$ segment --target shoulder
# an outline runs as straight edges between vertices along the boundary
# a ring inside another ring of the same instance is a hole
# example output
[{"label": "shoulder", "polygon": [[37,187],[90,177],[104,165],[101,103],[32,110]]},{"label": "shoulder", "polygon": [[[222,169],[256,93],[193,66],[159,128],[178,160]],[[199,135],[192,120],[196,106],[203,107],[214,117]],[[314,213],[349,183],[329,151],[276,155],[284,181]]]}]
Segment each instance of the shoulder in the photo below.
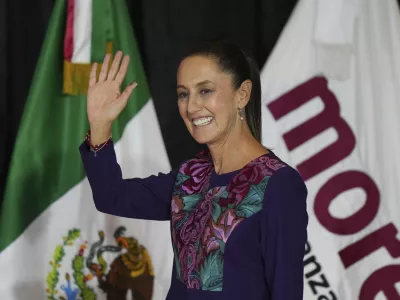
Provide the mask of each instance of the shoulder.
[{"label": "shoulder", "polygon": [[274,172],[271,172],[271,176],[268,185],[271,189],[280,185],[283,185],[287,187],[296,187],[307,190],[303,179],[298,171],[280,158],[274,153],[271,150],[271,154],[268,156],[269,160],[267,164],[270,169],[272,168]]},{"label": "shoulder", "polygon": [[286,189],[291,188],[295,188],[307,192],[307,189],[304,181],[298,171],[292,167],[288,165],[285,165],[285,166],[276,171],[271,177],[268,184],[269,189],[274,189],[281,187],[285,187]]},{"label": "shoulder", "polygon": [[279,204],[295,204],[300,202],[305,203],[308,193],[308,191],[305,183],[299,172],[294,168],[282,161],[276,157],[279,162],[280,168],[276,170],[269,179],[267,184],[265,193],[264,200],[268,206]]}]

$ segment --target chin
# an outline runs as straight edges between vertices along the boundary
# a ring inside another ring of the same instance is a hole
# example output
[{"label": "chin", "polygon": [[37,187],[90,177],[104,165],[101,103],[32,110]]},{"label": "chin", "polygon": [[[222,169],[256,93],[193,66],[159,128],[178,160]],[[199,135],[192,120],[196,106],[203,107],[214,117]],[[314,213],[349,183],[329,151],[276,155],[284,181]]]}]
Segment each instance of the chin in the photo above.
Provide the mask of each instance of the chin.
[{"label": "chin", "polygon": [[212,143],[213,140],[215,140],[215,136],[206,135],[202,134],[192,134],[193,139],[198,143],[201,144],[208,144]]},{"label": "chin", "polygon": [[203,137],[199,137],[192,135],[193,138],[197,143],[202,144],[208,144],[209,140],[209,139]]}]

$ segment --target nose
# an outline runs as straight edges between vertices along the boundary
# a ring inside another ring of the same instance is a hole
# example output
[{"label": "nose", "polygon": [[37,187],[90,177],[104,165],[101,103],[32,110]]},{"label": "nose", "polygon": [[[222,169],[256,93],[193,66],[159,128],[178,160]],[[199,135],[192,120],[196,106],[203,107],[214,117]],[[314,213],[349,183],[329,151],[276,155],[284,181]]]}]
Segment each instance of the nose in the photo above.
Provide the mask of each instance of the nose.
[{"label": "nose", "polygon": [[192,114],[201,110],[201,106],[197,98],[195,97],[190,97],[188,101],[188,104],[187,108],[188,114]]}]

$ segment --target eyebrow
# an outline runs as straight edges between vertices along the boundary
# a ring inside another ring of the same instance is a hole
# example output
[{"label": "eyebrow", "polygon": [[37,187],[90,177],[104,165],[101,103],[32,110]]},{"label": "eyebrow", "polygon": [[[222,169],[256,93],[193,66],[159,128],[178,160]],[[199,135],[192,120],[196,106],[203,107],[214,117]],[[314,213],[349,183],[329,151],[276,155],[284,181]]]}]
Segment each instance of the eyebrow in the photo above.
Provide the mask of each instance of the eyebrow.
[{"label": "eyebrow", "polygon": [[[208,80],[203,80],[205,81],[202,81],[196,84],[196,86],[200,86],[205,84],[212,83],[212,82]],[[179,88],[183,88],[188,89],[183,85],[177,85],[177,89]]]}]

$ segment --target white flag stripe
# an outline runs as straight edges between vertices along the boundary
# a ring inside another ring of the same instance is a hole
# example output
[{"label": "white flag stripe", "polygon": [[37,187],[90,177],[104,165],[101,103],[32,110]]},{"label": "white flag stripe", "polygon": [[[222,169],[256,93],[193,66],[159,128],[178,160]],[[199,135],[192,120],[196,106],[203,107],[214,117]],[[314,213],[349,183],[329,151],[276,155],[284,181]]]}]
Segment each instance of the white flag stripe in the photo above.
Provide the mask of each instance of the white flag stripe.
[{"label": "white flag stripe", "polygon": [[91,63],[91,52],[92,30],[92,0],[74,0],[74,15],[73,38],[73,55],[71,59],[72,63]]}]

